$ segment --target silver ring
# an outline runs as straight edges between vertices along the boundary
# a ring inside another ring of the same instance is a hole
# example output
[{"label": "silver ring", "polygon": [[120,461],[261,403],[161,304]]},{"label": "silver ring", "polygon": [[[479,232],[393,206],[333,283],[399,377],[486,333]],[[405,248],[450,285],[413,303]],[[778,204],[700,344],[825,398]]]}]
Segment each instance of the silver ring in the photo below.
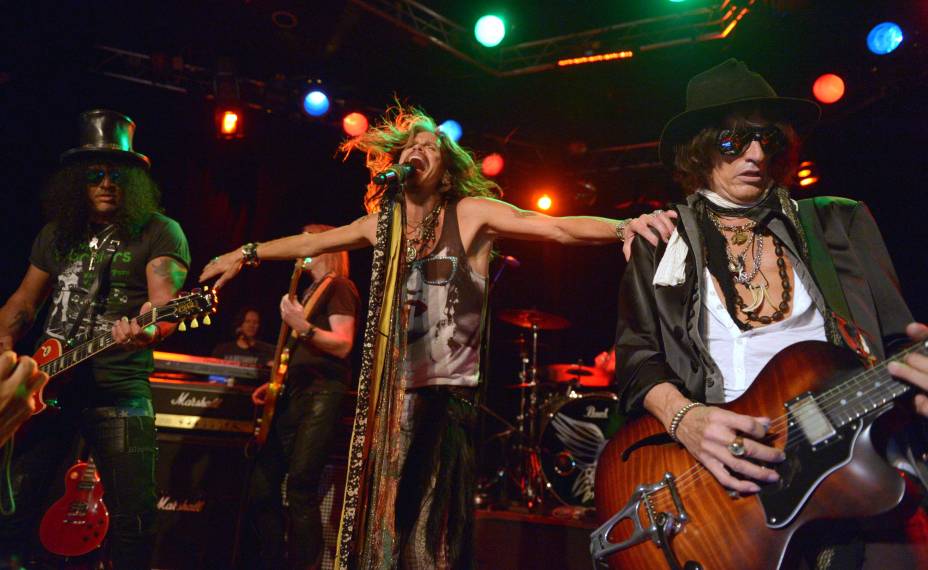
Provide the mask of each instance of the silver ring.
[{"label": "silver ring", "polygon": [[654,210],[652,214],[654,216],[658,216],[663,213],[664,213],[664,210],[660,209],[656,209],[658,210]]},{"label": "silver ring", "polygon": [[738,434],[734,439],[727,447],[729,451],[733,456],[737,457],[741,457],[745,455],[746,451],[744,444],[744,440],[742,436]]}]

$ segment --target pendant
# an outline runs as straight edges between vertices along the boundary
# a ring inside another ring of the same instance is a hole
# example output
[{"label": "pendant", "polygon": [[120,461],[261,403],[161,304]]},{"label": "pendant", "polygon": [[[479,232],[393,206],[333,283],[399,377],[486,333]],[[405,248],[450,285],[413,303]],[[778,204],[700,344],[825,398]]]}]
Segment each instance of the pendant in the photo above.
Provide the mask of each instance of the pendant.
[{"label": "pendant", "polygon": [[747,233],[739,229],[734,232],[732,240],[733,245],[742,245],[748,241],[748,237]]},{"label": "pendant", "polygon": [[408,245],[406,251],[406,259],[409,264],[416,260],[418,253],[416,249],[413,245]]},{"label": "pendant", "polygon": [[744,257],[740,255],[734,258],[729,257],[729,261],[728,268],[731,273],[740,276],[744,276]]},{"label": "pendant", "polygon": [[748,285],[747,287],[752,297],[752,303],[748,306],[746,306],[741,310],[745,313],[753,313],[763,305],[765,298],[768,297],[766,284],[759,284],[757,285]]}]

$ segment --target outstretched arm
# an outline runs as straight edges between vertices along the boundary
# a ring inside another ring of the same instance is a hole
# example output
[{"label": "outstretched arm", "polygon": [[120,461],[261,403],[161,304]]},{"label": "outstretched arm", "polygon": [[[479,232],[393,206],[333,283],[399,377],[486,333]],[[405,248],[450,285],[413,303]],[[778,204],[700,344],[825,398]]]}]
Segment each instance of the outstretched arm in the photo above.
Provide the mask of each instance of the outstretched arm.
[{"label": "outstretched arm", "polygon": [[[291,260],[304,257],[310,257],[321,254],[355,249],[372,245],[376,242],[376,234],[377,214],[369,214],[350,224],[319,233],[304,233],[257,244],[257,256],[259,260]],[[239,248],[220,256],[214,258],[204,268],[199,277],[200,282],[219,276],[214,286],[217,290],[239,273],[243,263],[242,250]]]},{"label": "outstretched arm", "polygon": [[463,217],[475,220],[490,237],[503,237],[539,241],[554,241],[567,245],[589,245],[615,243],[635,235],[641,235],[655,246],[659,238],[650,228],[654,228],[663,239],[669,238],[674,226],[663,216],[644,216],[635,219],[621,220],[592,216],[577,216],[555,217],[528,210],[523,210],[511,204],[490,198],[468,198],[461,201],[460,207]]}]

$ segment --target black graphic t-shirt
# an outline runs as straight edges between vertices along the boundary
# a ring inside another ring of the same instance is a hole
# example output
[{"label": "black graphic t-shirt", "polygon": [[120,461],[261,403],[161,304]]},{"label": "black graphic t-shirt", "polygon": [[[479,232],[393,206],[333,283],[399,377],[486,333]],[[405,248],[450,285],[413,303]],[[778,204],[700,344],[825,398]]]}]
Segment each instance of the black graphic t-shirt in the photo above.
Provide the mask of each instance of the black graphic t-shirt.
[{"label": "black graphic t-shirt", "polygon": [[[114,321],[124,316],[135,317],[148,298],[146,266],[153,258],[170,256],[189,268],[190,254],[186,237],[177,222],[161,214],[155,214],[136,239],[120,239],[109,269],[108,287],[105,306],[97,311],[91,327],[86,314],[76,334],[78,341],[110,332]],[[94,228],[98,234],[89,233],[87,241],[63,255],[58,253],[55,244],[55,225],[51,223],[45,226],[34,241],[30,257],[30,264],[50,274],[54,285],[49,299],[50,305],[44,329],[45,337],[65,341],[94,281],[94,272],[89,267],[93,249],[105,247],[106,228]],[[119,347],[113,347],[91,359],[95,388],[93,398],[99,405],[128,398],[151,397],[148,378],[153,369],[152,349],[127,351]]]},{"label": "black graphic t-shirt", "polygon": [[[351,377],[350,358],[341,358],[318,349],[305,342],[299,342],[290,357],[288,383],[293,388],[310,388],[318,380],[338,380],[350,385]],[[309,321],[319,329],[330,331],[329,315],[344,315],[357,318],[359,303],[359,295],[352,281],[343,277],[335,277],[320,298]],[[312,289],[308,289],[302,297],[302,303],[306,302]]]}]

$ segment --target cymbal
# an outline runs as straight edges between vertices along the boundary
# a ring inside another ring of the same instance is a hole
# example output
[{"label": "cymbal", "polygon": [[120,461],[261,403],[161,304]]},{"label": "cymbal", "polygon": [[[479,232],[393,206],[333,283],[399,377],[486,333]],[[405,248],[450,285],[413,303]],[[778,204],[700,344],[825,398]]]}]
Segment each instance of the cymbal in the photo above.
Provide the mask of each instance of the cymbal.
[{"label": "cymbal", "polygon": [[547,330],[557,330],[567,328],[572,325],[567,319],[561,316],[533,309],[504,309],[497,314],[499,318],[504,321],[519,327],[530,329],[535,325],[538,329]]},{"label": "cymbal", "polygon": [[549,380],[558,383],[566,383],[575,382],[581,386],[588,387],[608,387],[612,379],[610,375],[601,368],[580,365],[574,363],[570,364],[555,364],[549,365],[544,368],[545,377]]},{"label": "cymbal", "polygon": [[537,385],[539,387],[549,387],[550,383],[541,381],[536,383],[530,382],[508,385],[505,387],[508,389],[519,389],[530,388]]}]

